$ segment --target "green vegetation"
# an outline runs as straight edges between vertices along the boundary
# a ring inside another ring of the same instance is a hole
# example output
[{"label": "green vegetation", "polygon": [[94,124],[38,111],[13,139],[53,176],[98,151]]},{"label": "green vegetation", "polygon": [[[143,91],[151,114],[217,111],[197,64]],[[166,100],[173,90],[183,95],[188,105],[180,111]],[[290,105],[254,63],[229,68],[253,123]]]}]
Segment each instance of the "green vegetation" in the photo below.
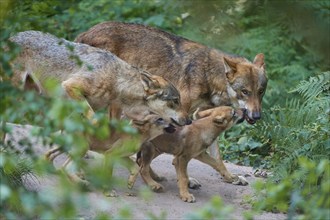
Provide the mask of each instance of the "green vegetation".
[{"label": "green vegetation", "polygon": [[[255,210],[267,210],[287,212],[289,219],[324,219],[330,216],[329,188],[330,180],[329,170],[330,144],[329,127],[330,101],[330,44],[330,5],[329,1],[243,1],[175,1],[142,0],[118,1],[88,0],[47,0],[41,1],[29,0],[17,1],[1,1],[0,18],[0,78],[0,135],[12,132],[3,122],[37,125],[41,128],[33,130],[31,135],[38,137],[45,144],[56,144],[68,150],[73,146],[81,146],[76,148],[77,152],[71,152],[78,166],[85,166],[79,159],[79,152],[87,146],[86,134],[105,136],[109,133],[108,124],[101,113],[96,116],[102,122],[97,131],[89,121],[82,118],[79,114],[86,111],[86,107],[78,103],[43,97],[31,92],[23,92],[11,86],[8,80],[11,75],[9,63],[20,50],[7,42],[8,37],[16,32],[33,29],[51,33],[57,36],[72,40],[80,33],[92,26],[103,21],[112,20],[141,23],[158,27],[185,37],[228,52],[241,55],[251,60],[259,52],[265,53],[267,71],[269,82],[263,104],[263,119],[254,126],[247,125],[237,126],[219,138],[224,158],[241,164],[270,169],[273,175],[266,183],[257,183],[256,188],[258,197],[253,201]],[[1,140],[0,161],[1,218],[13,219],[22,216],[29,218],[75,218],[79,208],[86,206],[83,199],[69,197],[68,192],[81,197],[87,196],[79,189],[75,189],[63,178],[63,200],[57,202],[67,209],[55,213],[51,211],[52,202],[49,197],[25,190],[22,186],[22,176],[35,174],[58,173],[51,165],[29,151],[29,140],[21,140],[26,158],[21,158],[11,145]],[[192,219],[205,218],[211,219],[228,213],[228,209],[218,210],[214,207],[221,207],[221,201],[216,198],[203,210],[188,217]],[[92,183],[96,186],[101,186],[105,178],[97,174]],[[126,122],[117,125],[123,131],[130,131]],[[119,217],[133,218],[126,208]],[[58,130],[63,130],[66,135],[55,135]],[[100,218],[117,217],[100,214]],[[21,206],[22,202],[31,206]]]}]

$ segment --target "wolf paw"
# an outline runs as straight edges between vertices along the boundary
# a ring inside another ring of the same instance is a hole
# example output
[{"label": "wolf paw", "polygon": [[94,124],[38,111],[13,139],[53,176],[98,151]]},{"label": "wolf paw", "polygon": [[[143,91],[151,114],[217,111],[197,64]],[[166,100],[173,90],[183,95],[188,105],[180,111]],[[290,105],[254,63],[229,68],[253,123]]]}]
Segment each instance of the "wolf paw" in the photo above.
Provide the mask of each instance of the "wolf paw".
[{"label": "wolf paw", "polygon": [[201,186],[200,182],[196,179],[191,177],[189,177],[188,187],[191,189],[195,189],[196,190],[200,188]]},{"label": "wolf paw", "polygon": [[116,191],[114,190],[106,190],[102,193],[107,197],[118,197],[118,195]]},{"label": "wolf paw", "polygon": [[254,176],[257,177],[259,177],[266,178],[271,175],[270,173],[264,170],[258,169],[254,172]]},{"label": "wolf paw", "polygon": [[82,180],[87,181],[86,179],[86,175],[85,174],[82,170],[77,172],[76,171],[76,175]]},{"label": "wolf paw", "polygon": [[185,194],[181,195],[180,196],[181,200],[185,202],[192,203],[196,202],[195,198],[192,194],[188,193]]},{"label": "wolf paw", "polygon": [[246,179],[242,176],[236,176],[236,179],[231,183],[234,185],[248,185],[248,183]]},{"label": "wolf paw", "polygon": [[136,179],[137,175],[133,174],[129,176],[127,183],[128,189],[132,189],[136,181]]},{"label": "wolf paw", "polygon": [[79,175],[78,177],[78,173],[69,173],[67,174],[70,180],[75,183],[81,186],[82,187],[86,188],[90,188],[91,186],[90,182],[85,179],[80,177]]},{"label": "wolf paw", "polygon": [[132,189],[134,185],[135,182],[129,181],[128,181],[127,185],[128,189]]},{"label": "wolf paw", "polygon": [[129,191],[125,193],[127,195],[125,196],[136,197],[137,195],[137,193],[130,191]]},{"label": "wolf paw", "polygon": [[156,192],[163,192],[164,191],[164,187],[160,184],[154,184],[150,186],[153,191]]}]

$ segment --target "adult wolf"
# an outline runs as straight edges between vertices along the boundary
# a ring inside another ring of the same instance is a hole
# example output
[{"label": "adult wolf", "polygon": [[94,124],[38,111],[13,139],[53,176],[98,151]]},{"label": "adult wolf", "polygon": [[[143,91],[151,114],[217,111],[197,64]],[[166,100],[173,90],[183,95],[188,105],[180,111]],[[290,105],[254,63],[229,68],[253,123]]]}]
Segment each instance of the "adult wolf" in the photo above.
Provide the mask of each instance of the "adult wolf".
[{"label": "adult wolf", "polygon": [[61,84],[68,96],[73,99],[84,100],[89,104],[91,113],[100,109],[107,108],[111,103],[116,103],[124,109],[128,111],[134,107],[143,106],[165,118],[170,118],[177,124],[182,125],[186,124],[186,113],[182,109],[180,105],[180,95],[177,89],[167,80],[160,76],[152,75],[145,71],[132,66],[108,51],[82,44],[71,42],[51,35],[36,31],[25,31],[17,34],[9,39],[21,47],[22,51],[12,64],[14,72],[12,79],[14,85],[31,88],[34,87],[41,93],[47,93],[46,85],[48,81],[52,81],[57,84]]},{"label": "adult wolf", "polygon": [[[267,79],[265,71],[264,54],[257,54],[252,62],[243,57],[227,54],[219,50],[207,47],[201,44],[163,31],[158,29],[137,24],[132,24],[116,22],[104,22],[93,27],[76,38],[76,42],[80,42],[108,50],[115,54],[127,62],[170,80],[180,92],[182,105],[185,110],[192,114],[197,108],[208,108],[214,106],[231,105],[238,108],[242,108],[246,109],[245,119],[248,123],[253,124],[261,117],[261,102],[267,86]],[[228,182],[233,182],[237,180],[238,176],[230,174],[225,168],[222,174]],[[222,163],[218,147],[215,143],[211,146],[212,154]]]}]

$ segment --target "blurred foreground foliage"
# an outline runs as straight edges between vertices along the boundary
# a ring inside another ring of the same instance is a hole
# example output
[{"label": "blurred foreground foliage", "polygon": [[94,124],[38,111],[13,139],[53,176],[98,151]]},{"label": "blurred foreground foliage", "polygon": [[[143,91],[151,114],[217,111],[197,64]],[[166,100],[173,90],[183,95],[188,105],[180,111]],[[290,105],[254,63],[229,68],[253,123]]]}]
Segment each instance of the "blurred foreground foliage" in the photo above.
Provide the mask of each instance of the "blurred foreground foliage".
[{"label": "blurred foreground foliage", "polygon": [[329,198],[330,190],[330,165],[329,160],[323,159],[318,162],[313,161],[305,157],[300,157],[295,170],[290,173],[290,175],[277,182],[268,181],[267,183],[259,181],[255,185],[257,198],[253,203],[255,209],[260,210],[264,210],[276,212],[287,212],[288,216],[288,219],[319,219],[317,220],[329,219],[330,196]]},{"label": "blurred foreground foliage", "polygon": [[[330,146],[329,129],[329,121],[330,107],[329,100],[330,38],[330,2],[321,0],[311,1],[279,1],[261,0],[207,1],[147,0],[114,1],[94,0],[46,0],[40,1],[34,0],[12,1],[6,0],[0,2],[0,77],[0,119],[1,135],[12,131],[4,122],[36,125],[30,135],[37,137],[45,145],[60,145],[66,150],[75,149],[72,154],[78,167],[84,167],[84,162],[80,158],[79,152],[88,146],[86,135],[98,135],[103,137],[109,134],[108,123],[103,114],[96,115],[102,123],[97,129],[80,115],[87,109],[81,103],[40,96],[30,92],[24,92],[12,87],[8,81],[11,74],[9,63],[20,50],[7,42],[8,37],[16,32],[34,29],[46,32],[72,40],[80,33],[100,22],[111,20],[142,23],[160,28],[224,51],[240,55],[252,60],[256,54],[261,52],[265,54],[267,74],[269,79],[268,87],[263,103],[263,119],[254,126],[246,125],[238,126],[225,133],[219,139],[224,158],[241,164],[270,169],[273,175],[265,184],[258,183],[256,187],[258,196],[254,202],[256,211],[262,209],[287,212],[289,219],[323,219],[329,215],[329,171]],[[33,218],[75,218],[80,210],[88,208],[86,194],[79,188],[73,187],[59,171],[29,150],[32,143],[25,139],[20,141],[24,157],[15,153],[16,149],[9,143],[1,142],[0,170],[1,178],[1,206],[0,217],[11,219],[22,217]],[[56,173],[61,177],[62,191],[61,201],[52,201],[52,196],[41,194],[13,182],[24,183],[22,177],[36,174],[42,176],[51,173]],[[212,219],[227,214],[229,209],[213,209],[222,205],[216,198],[202,210],[187,217],[193,219],[201,218]],[[95,172],[95,186],[101,186],[105,180],[99,172]],[[131,218],[130,210],[123,209],[116,217]],[[106,219],[116,216],[108,216],[104,210],[100,210],[96,217]],[[124,131],[129,130],[126,123],[120,123],[117,128]],[[107,180],[109,184],[117,185],[118,181]],[[59,129],[63,131],[62,135],[58,134]],[[151,214],[150,218],[158,218]]]}]

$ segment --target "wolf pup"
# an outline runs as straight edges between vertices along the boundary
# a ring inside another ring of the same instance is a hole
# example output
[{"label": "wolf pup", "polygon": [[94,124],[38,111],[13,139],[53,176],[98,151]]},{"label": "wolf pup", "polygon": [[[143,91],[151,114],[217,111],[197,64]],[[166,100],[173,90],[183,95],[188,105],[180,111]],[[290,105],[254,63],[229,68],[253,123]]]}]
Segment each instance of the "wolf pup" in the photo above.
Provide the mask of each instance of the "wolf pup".
[{"label": "wolf pup", "polygon": [[[76,38],[76,42],[85,43],[90,45],[108,50],[132,65],[137,66],[154,74],[162,76],[170,80],[180,92],[183,109],[191,114],[198,108],[204,109],[214,106],[230,105],[238,108],[242,108],[246,109],[246,113],[245,118],[248,123],[253,124],[261,118],[261,102],[266,90],[267,84],[267,79],[265,71],[264,54],[256,54],[253,63],[243,57],[231,55],[225,53],[219,50],[207,47],[203,45],[158,29],[137,24],[131,24],[116,22],[105,22],[94,26],[87,31],[81,34]],[[221,159],[218,146],[214,143],[210,148],[212,156],[216,158],[224,165]],[[228,177],[228,182],[233,182],[237,180],[237,176],[231,175],[225,167],[222,171],[222,176]]]},{"label": "wolf pup", "polygon": [[127,110],[133,107],[143,106],[147,107],[152,111],[165,118],[169,118],[179,125],[184,125],[186,122],[186,114],[182,109],[180,103],[180,95],[178,91],[172,83],[160,76],[152,75],[142,70],[132,66],[111,53],[101,49],[92,47],[88,45],[70,42],[66,40],[57,38],[51,35],[36,31],[24,31],[10,38],[10,41],[14,42],[20,46],[22,50],[20,54],[12,64],[14,72],[12,79],[14,85],[25,87],[31,87],[32,82],[40,93],[48,94],[46,83],[50,81],[61,84],[67,95],[73,99],[86,101],[91,108],[90,110],[91,114],[114,103]]},{"label": "wolf pup", "polygon": [[[209,165],[215,169],[221,174],[223,173],[224,166],[206,153],[207,148],[216,140],[220,133],[230,128],[235,124],[244,121],[244,110],[235,109],[231,107],[223,106],[199,112],[196,114],[198,119],[193,121],[191,125],[180,128],[172,134],[165,133],[149,141],[142,144],[137,160],[140,164],[141,168],[141,175],[145,182],[155,191],[163,191],[163,186],[156,182],[150,175],[150,163],[154,158],[163,153],[173,154],[175,156],[173,163],[176,169],[180,194],[181,199],[186,202],[195,202],[195,198],[188,190],[188,183],[187,166],[189,161],[194,158]],[[243,184],[247,184],[246,180]],[[229,179],[230,177],[224,178]]]}]

